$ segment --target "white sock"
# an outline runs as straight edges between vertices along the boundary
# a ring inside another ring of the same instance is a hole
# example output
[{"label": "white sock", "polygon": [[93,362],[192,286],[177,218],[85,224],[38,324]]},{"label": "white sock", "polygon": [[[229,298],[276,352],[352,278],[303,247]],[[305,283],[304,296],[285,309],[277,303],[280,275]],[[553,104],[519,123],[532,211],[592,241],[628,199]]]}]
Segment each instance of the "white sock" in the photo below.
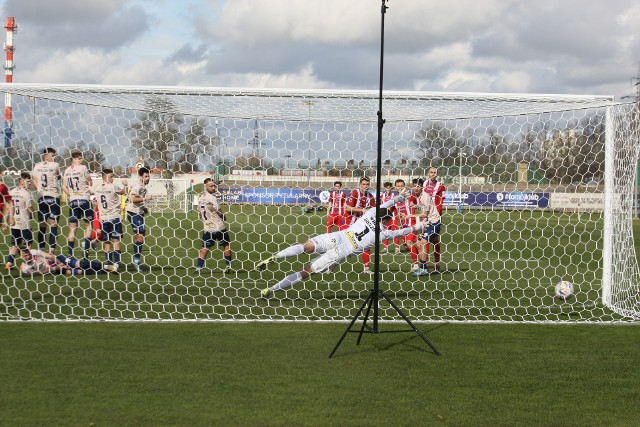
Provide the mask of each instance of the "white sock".
[{"label": "white sock", "polygon": [[289,247],[283,250],[276,254],[277,259],[278,258],[283,258],[291,256],[299,255],[303,253],[304,253],[304,248],[302,244],[298,244]]},{"label": "white sock", "polygon": [[270,287],[271,291],[282,290],[286,289],[294,285],[302,280],[302,275],[299,271],[295,273],[291,274],[283,279],[271,288]]}]

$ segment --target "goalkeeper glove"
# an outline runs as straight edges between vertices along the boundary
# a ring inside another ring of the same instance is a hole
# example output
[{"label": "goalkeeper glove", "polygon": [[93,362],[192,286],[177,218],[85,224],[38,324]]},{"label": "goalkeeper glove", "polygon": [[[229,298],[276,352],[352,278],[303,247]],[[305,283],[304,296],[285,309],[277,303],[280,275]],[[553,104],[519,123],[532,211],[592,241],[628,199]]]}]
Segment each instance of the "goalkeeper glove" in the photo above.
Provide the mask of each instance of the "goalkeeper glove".
[{"label": "goalkeeper glove", "polygon": [[405,201],[410,195],[410,191],[406,188],[404,188],[398,195],[394,197],[394,202],[397,203],[401,203]]}]

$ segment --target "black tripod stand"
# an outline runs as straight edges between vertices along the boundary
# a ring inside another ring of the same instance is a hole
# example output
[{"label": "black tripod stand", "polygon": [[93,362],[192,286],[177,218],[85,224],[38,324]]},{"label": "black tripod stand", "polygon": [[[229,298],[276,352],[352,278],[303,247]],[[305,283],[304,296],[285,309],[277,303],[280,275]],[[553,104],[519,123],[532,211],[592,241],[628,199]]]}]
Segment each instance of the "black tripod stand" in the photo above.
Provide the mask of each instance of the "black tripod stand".
[{"label": "black tripod stand", "polygon": [[[379,276],[380,254],[378,249],[380,242],[380,210],[379,203],[376,204],[375,256],[374,286],[338,342],[329,354],[329,358],[332,357],[361,314],[366,309],[362,326],[357,341],[357,346],[360,343],[362,336],[365,331],[376,334],[382,332],[378,330],[379,307],[379,301],[381,297],[388,302],[412,329],[406,330],[385,331],[388,332],[409,332],[414,331],[426,342],[436,355],[441,355],[437,349],[429,340],[407,317],[401,310],[383,291],[379,289]],[[385,121],[382,114],[383,86],[384,44],[384,21],[387,8],[386,4],[387,0],[382,0],[381,15],[382,13],[381,28],[380,75],[379,84],[379,109],[377,113],[378,118],[377,149],[377,194],[381,195],[382,159],[382,132]],[[372,323],[372,327],[367,326],[367,322],[373,307]]]}]

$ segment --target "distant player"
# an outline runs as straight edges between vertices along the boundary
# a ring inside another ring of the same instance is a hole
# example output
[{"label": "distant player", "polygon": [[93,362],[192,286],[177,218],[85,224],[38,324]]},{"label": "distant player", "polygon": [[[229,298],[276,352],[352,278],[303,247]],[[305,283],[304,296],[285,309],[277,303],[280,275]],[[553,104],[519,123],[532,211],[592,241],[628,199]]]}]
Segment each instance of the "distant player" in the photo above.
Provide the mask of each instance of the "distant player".
[{"label": "distant player", "polygon": [[[346,209],[347,214],[342,229],[346,229],[356,222],[368,209],[376,206],[376,202],[374,196],[369,192],[370,184],[370,179],[366,177],[360,178],[359,189],[352,190],[347,200]],[[363,272],[370,274],[374,273],[370,268],[370,257],[371,251],[369,248],[362,252],[362,258],[364,266]]]},{"label": "distant player", "polygon": [[123,233],[123,227],[121,219],[120,206],[120,196],[125,193],[125,189],[119,185],[114,183],[114,175],[112,169],[106,168],[102,172],[102,183],[95,190],[95,195],[97,202],[100,218],[100,238],[104,245],[108,265],[113,265],[117,271],[121,258],[121,249],[120,244]]},{"label": "distant player", "polygon": [[88,258],[91,246],[92,226],[94,212],[91,200],[91,194],[92,180],[87,166],[83,164],[83,156],[81,152],[74,152],[72,155],[72,164],[65,171],[63,175],[62,185],[62,189],[66,194],[69,207],[69,216],[68,218],[69,228],[67,239],[69,257],[74,255],[75,240],[75,236],[80,220],[85,222],[83,254],[84,258]]},{"label": "distant player", "polygon": [[214,181],[210,178],[204,179],[204,187],[205,191],[199,196],[199,216],[203,223],[203,230],[202,247],[199,251],[199,255],[197,261],[196,271],[200,271],[204,265],[209,252],[216,242],[223,248],[223,254],[226,265],[224,272],[227,273],[231,271],[232,252],[230,246],[230,239],[228,231],[226,227],[224,214],[221,210],[216,195],[217,191],[217,187]]},{"label": "distant player", "polygon": [[[388,201],[393,199],[396,195],[393,191],[393,184],[390,182],[385,182],[383,185],[383,191],[379,199],[380,205]],[[397,230],[398,226],[396,218],[395,210],[392,206],[391,210],[393,213],[393,218],[391,223],[388,228],[391,230]],[[384,253],[388,252],[389,240],[384,240],[382,252]],[[396,237],[395,242],[396,252],[400,252],[400,237]]]},{"label": "distant player", "polygon": [[110,265],[104,265],[97,261],[78,260],[72,257],[65,257],[62,255],[56,255],[39,250],[33,250],[26,248],[21,250],[21,260],[20,271],[24,274],[62,274],[71,275],[102,274],[110,271],[114,271],[114,266]]},{"label": "distant player", "polygon": [[[437,169],[434,167],[430,167],[428,171],[428,178],[423,187],[423,193],[431,198],[431,200],[440,217],[442,216],[444,200],[445,200],[445,188],[443,184],[437,180]],[[429,238],[424,240],[422,249],[424,253],[423,257],[428,261],[429,246],[433,243],[434,251],[434,272],[440,272],[441,248],[440,236],[441,228],[441,219],[440,223],[437,227],[437,230],[430,234]]]},{"label": "distant player", "polygon": [[334,189],[329,194],[327,209],[328,215],[327,224],[327,233],[331,233],[334,225],[339,228],[344,224],[346,211],[345,208],[347,195],[342,189],[343,185],[341,181],[334,181]]},{"label": "distant player", "polygon": [[138,180],[131,185],[126,205],[127,217],[132,227],[134,235],[133,241],[134,249],[133,262],[132,266],[137,271],[142,271],[141,256],[146,234],[145,223],[145,216],[149,209],[145,205],[145,200],[152,200],[151,196],[147,195],[148,191],[147,186],[150,180],[150,173],[149,169],[145,167],[138,168]]},{"label": "distant player", "polygon": [[27,172],[22,172],[17,187],[13,189],[9,192],[10,198],[8,202],[7,214],[7,218],[11,231],[11,245],[5,267],[9,271],[15,264],[15,257],[18,256],[20,246],[31,249],[33,238],[31,227],[31,221],[33,217],[33,211],[32,206],[33,202],[30,189],[32,182],[31,175]]},{"label": "distant player", "polygon": [[43,155],[43,161],[35,164],[32,174],[34,184],[39,195],[38,202],[38,219],[39,223],[37,237],[38,245],[39,249],[44,250],[46,246],[45,244],[47,228],[49,226],[49,251],[53,253],[57,247],[58,225],[58,220],[61,211],[60,202],[61,192],[58,183],[61,177],[59,164],[55,161],[56,151],[53,147],[44,148]]},{"label": "distant player", "polygon": [[[420,187],[419,191],[421,192],[422,179],[418,180],[414,180],[413,190],[410,197],[404,201],[396,204],[395,206],[398,222],[401,227],[410,227],[416,224],[415,213],[415,207],[417,204],[417,198],[415,194],[416,186]],[[406,248],[409,250],[412,261],[412,271],[416,271],[419,269],[418,258],[417,236],[415,233],[411,233],[403,237],[403,241]],[[395,184],[396,190],[400,192],[406,191],[405,181],[401,179],[396,179]]]},{"label": "distant player", "polygon": [[[376,208],[370,208],[346,229],[313,237],[304,243],[291,246],[271,257],[255,265],[258,270],[264,270],[270,264],[279,259],[302,254],[321,254],[306,265],[301,271],[288,275],[273,286],[261,291],[261,296],[268,299],[275,291],[286,289],[309,277],[311,274],[324,272],[345,261],[349,256],[369,250],[375,244]],[[395,200],[391,200],[380,206],[380,236],[385,239],[391,239],[421,230],[424,224],[420,223],[413,227],[409,227],[394,231],[387,228],[393,218],[389,208],[403,199],[405,195],[398,195]]]},{"label": "distant player", "polygon": [[9,194],[9,190],[7,186],[2,182],[0,182],[0,225],[3,232],[7,229],[7,224],[6,219],[8,207],[8,203],[11,198]]}]

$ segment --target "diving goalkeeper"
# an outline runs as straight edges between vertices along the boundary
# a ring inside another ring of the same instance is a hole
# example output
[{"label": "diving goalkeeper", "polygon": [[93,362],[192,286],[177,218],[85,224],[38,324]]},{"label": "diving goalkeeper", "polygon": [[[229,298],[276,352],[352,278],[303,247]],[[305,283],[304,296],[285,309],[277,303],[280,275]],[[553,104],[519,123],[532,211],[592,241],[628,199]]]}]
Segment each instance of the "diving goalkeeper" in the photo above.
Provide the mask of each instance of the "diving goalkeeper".
[{"label": "diving goalkeeper", "polygon": [[[277,290],[286,289],[309,277],[312,273],[322,273],[345,261],[350,256],[361,253],[375,245],[376,207],[369,209],[359,218],[346,229],[313,237],[303,244],[296,244],[281,251],[275,255],[260,262],[256,265],[256,269],[262,271],[270,264],[279,259],[299,255],[303,253],[310,254],[315,253],[321,255],[310,262],[300,271],[289,275],[271,287],[261,291],[261,297],[268,298]],[[420,222],[416,225],[398,230],[392,230],[388,228],[393,218],[392,211],[388,209],[396,203],[400,203],[406,199],[406,192],[380,205],[380,241],[406,235],[423,230],[424,224]]]}]

